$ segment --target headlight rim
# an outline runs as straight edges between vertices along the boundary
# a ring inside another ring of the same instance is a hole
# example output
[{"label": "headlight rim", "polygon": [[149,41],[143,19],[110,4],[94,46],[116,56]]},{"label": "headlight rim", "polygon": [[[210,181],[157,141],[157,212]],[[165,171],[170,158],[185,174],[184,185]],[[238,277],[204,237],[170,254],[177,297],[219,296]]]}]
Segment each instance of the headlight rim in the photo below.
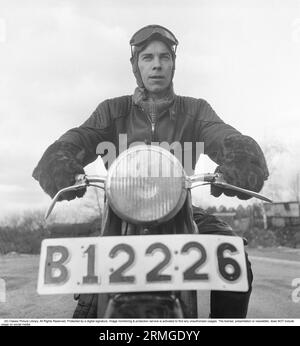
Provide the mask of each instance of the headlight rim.
[{"label": "headlight rim", "polygon": [[[143,144],[134,146],[122,152],[111,165],[108,171],[107,178],[105,185],[105,189],[109,206],[110,206],[114,213],[122,219],[133,224],[146,226],[155,225],[165,222],[173,218],[177,214],[184,204],[187,197],[187,176],[181,164],[178,159],[167,150],[158,146],[157,146]],[[135,151],[144,150],[147,149],[145,148],[159,152],[166,156],[178,165],[180,165],[181,173],[181,193],[175,206],[170,212],[166,214],[159,218],[148,221],[139,220],[135,219],[128,215],[124,213],[119,209],[115,207],[111,191],[111,185],[112,173],[116,169],[116,165],[125,157]]]}]

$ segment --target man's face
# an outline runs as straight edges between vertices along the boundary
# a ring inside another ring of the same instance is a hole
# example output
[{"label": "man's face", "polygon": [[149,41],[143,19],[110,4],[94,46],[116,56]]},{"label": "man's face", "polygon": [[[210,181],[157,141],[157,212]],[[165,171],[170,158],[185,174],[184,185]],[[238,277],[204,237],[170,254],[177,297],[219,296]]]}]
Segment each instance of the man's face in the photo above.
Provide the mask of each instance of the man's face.
[{"label": "man's face", "polygon": [[172,80],[173,68],[173,63],[172,56],[169,50],[165,44],[161,41],[156,40],[151,42],[144,50],[140,52],[138,60],[138,66],[144,86],[151,93],[159,95],[163,93],[167,89],[170,84]]}]

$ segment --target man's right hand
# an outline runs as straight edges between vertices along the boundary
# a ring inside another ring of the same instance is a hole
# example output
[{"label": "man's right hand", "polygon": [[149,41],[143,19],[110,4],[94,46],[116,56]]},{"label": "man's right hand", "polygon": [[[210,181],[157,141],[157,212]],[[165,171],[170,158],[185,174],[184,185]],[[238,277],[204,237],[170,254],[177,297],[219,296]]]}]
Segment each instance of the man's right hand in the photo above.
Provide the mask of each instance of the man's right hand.
[{"label": "man's right hand", "polygon": [[[33,172],[33,177],[37,180],[44,191],[53,198],[57,193],[61,189],[75,184],[75,175],[85,173],[82,164],[84,153],[84,151],[70,143],[57,141],[48,148],[37,165]],[[83,189],[64,193],[58,200],[71,200],[77,197],[82,197],[85,193],[87,189]]]}]

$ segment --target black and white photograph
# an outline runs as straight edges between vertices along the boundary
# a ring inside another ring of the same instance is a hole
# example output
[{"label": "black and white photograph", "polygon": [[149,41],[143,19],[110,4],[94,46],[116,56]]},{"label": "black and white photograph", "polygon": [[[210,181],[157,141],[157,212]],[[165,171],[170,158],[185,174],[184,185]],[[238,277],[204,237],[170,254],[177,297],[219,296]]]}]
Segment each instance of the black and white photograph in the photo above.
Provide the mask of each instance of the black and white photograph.
[{"label": "black and white photograph", "polygon": [[[189,321],[221,324],[238,320],[242,324],[300,324],[300,4],[300,0],[210,0],[171,1],[105,0],[0,0],[0,326],[15,322],[68,324],[119,321],[133,324],[146,321],[159,325],[164,322]],[[117,334],[100,333],[99,340],[120,341]],[[198,334],[185,331],[184,340],[198,340]],[[131,342],[134,335],[127,334],[122,341]]]}]

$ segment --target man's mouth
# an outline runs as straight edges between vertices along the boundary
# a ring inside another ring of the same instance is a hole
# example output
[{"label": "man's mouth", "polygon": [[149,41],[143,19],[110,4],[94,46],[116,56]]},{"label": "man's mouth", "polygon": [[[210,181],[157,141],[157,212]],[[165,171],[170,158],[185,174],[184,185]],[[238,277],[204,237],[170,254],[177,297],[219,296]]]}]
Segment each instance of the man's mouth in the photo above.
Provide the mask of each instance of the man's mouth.
[{"label": "man's mouth", "polygon": [[155,76],[151,76],[148,78],[155,80],[160,80],[164,79],[164,76],[157,75]]}]

